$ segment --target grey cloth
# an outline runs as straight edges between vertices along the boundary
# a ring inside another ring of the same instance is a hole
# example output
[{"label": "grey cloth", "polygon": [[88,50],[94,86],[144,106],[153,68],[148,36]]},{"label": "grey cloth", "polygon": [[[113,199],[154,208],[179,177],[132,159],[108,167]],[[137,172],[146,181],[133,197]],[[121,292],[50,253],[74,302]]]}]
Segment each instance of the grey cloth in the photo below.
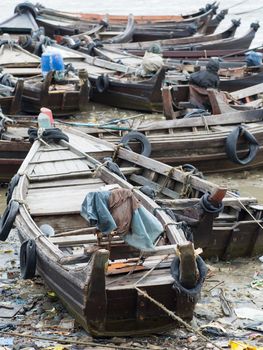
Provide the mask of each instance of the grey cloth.
[{"label": "grey cloth", "polygon": [[193,73],[190,75],[189,82],[191,84],[193,84],[203,88],[218,88],[219,86],[220,80],[218,74],[219,67],[219,63],[218,60],[212,59],[210,59],[206,66],[206,70],[201,71]]}]

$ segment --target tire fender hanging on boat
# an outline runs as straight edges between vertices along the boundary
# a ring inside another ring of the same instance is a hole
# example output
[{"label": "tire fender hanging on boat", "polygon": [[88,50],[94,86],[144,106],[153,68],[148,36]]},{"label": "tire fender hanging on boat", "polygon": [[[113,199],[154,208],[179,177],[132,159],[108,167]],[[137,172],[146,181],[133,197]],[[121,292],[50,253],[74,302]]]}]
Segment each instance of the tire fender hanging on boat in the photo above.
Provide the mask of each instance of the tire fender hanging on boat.
[{"label": "tire fender hanging on boat", "polygon": [[201,207],[206,211],[206,212],[215,214],[219,213],[224,210],[224,206],[223,202],[219,203],[218,202],[218,206],[214,205],[209,199],[209,196],[212,195],[208,192],[201,197],[200,202]]},{"label": "tire fender hanging on boat", "polygon": [[19,203],[16,201],[10,201],[7,207],[4,212],[0,222],[0,239],[1,241],[5,241],[7,238],[13,225],[14,221],[19,209]]},{"label": "tire fender hanging on boat", "polygon": [[196,257],[196,262],[199,274],[198,280],[194,288],[189,288],[191,289],[186,288],[181,284],[180,279],[180,259],[177,255],[173,260],[171,264],[171,274],[174,280],[174,283],[172,287],[173,289],[178,290],[179,293],[182,293],[187,296],[193,300],[198,300],[199,296],[200,296],[201,288],[205,279],[208,270],[207,266],[201,257],[199,256]]},{"label": "tire fender hanging on boat", "polygon": [[109,79],[108,75],[104,74],[100,75],[96,80],[95,85],[96,83],[96,88],[99,93],[103,93],[104,92],[108,89],[109,85]]},{"label": "tire fender hanging on boat", "polygon": [[128,133],[121,138],[120,143],[124,145],[125,148],[130,149],[128,145],[129,142],[133,140],[139,142],[141,146],[141,155],[148,157],[150,156],[151,152],[151,145],[149,141],[145,135],[139,132],[135,131],[132,131]]},{"label": "tire fender hanging on boat", "polygon": [[8,205],[12,197],[12,196],[14,189],[18,183],[20,178],[20,175],[19,174],[15,174],[10,181],[8,185],[7,191],[6,194],[7,199],[6,197],[7,206]]},{"label": "tire fender hanging on boat", "polygon": [[29,239],[23,242],[20,249],[20,263],[21,277],[24,279],[30,279],[34,277],[35,277],[36,267],[36,244],[34,240]]},{"label": "tire fender hanging on boat", "polygon": [[[225,147],[226,153],[229,159],[233,162],[238,164],[245,165],[251,162],[255,157],[259,148],[259,145],[255,137],[247,130],[242,126],[239,126],[233,130],[228,136],[226,140]],[[248,144],[249,148],[249,151],[247,155],[243,158],[239,158],[237,154],[237,146],[238,140],[241,135],[244,136],[245,139]]]}]

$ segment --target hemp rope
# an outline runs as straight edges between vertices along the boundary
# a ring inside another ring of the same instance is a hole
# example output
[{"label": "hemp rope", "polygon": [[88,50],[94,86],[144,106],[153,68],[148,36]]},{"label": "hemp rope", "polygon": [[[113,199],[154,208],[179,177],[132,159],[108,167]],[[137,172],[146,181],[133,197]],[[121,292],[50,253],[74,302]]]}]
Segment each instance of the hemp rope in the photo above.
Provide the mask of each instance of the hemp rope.
[{"label": "hemp rope", "polygon": [[177,321],[183,325],[187,330],[192,332],[197,335],[202,339],[216,347],[217,349],[222,350],[222,348],[220,347],[199,331],[199,330],[195,329],[180,317],[170,310],[168,309],[162,304],[150,296],[149,296],[147,292],[144,291],[137,287],[137,284],[140,282],[150,274],[160,263],[168,258],[170,254],[168,254],[163,258],[154,266],[148,271],[134,284],[134,288],[136,289],[138,293],[142,295],[160,308],[165,312],[173,319]]},{"label": "hemp rope", "polygon": [[181,318],[173,312],[165,307],[164,305],[160,303],[156,300],[148,295],[148,293],[135,286],[136,291],[152,302],[164,311],[173,319],[184,325],[186,329],[194,333],[207,342],[211,344],[215,347],[220,350],[222,350],[222,348],[212,341],[207,337],[200,332],[200,331],[195,329],[186,322]]},{"label": "hemp rope", "polygon": [[[63,344],[84,345],[88,345],[96,347],[103,347],[111,349],[115,349],[134,350],[142,350],[142,348],[140,347],[131,347],[119,345],[110,345],[102,343],[98,343],[90,341],[85,342],[85,341],[74,340],[70,339],[51,338],[42,336],[25,334],[18,333],[16,332],[0,331],[0,334],[9,336],[34,339],[45,340],[46,340],[50,342],[54,342]],[[164,348],[159,347],[160,350]]]},{"label": "hemp rope", "polygon": [[261,229],[263,229],[263,225],[259,222],[259,220],[255,218],[253,214],[251,213],[250,212],[245,206],[239,198],[232,193],[233,192],[228,191],[228,194],[233,197],[237,199],[237,200],[245,211],[250,215],[255,222],[259,225]]}]

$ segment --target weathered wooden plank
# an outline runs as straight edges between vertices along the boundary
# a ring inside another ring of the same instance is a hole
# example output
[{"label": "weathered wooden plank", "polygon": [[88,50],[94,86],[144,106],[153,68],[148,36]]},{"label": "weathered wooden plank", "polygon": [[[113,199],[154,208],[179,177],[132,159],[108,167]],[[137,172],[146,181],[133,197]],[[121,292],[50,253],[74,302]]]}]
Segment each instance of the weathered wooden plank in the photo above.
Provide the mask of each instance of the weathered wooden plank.
[{"label": "weathered wooden plank", "polygon": [[27,200],[31,215],[52,215],[75,213],[80,213],[81,205],[87,193],[98,190],[98,183],[95,183],[88,186],[84,185],[79,186],[60,188],[62,187],[54,188],[51,191],[49,188],[37,189],[30,189],[28,193]]},{"label": "weathered wooden plank", "polygon": [[247,97],[248,97],[259,94],[263,92],[263,83],[259,84],[257,84],[247,88],[235,91],[230,93],[230,94],[233,98],[237,100],[240,99]]},{"label": "weathered wooden plank", "polygon": [[33,189],[50,188],[50,189],[58,187],[71,187],[75,186],[84,185],[88,186],[91,184],[97,184],[98,186],[99,187],[104,185],[105,184],[101,179],[97,178],[90,177],[88,178],[77,178],[61,180],[50,181],[30,183],[29,188],[29,189]]},{"label": "weathered wooden plank", "polygon": [[[230,113],[226,113],[222,115],[205,116],[205,121],[208,126],[213,125],[218,125],[218,124],[222,125],[242,123],[254,121],[258,121],[263,115],[263,110],[255,110],[247,112],[248,111],[235,111]],[[154,122],[144,122],[138,129],[138,131],[148,130],[163,129],[173,128],[198,127],[204,127],[204,120],[200,117],[194,118],[178,119],[162,121]]]},{"label": "weathered wooden plank", "polygon": [[[158,204],[162,205],[177,208],[175,209],[183,208],[197,204],[200,200],[199,198],[181,199],[180,198],[176,199],[159,199],[159,198],[155,200]],[[241,201],[243,205],[247,205],[252,204],[257,202],[256,198],[252,197],[240,197],[236,198],[230,197],[225,197],[223,200],[224,206],[230,206],[230,207],[235,206],[242,207],[241,203],[240,205],[240,201]]]},{"label": "weathered wooden plank", "polygon": [[62,160],[64,161],[44,163],[37,164],[33,163],[34,165],[32,172],[29,177],[41,176],[45,176],[58,175],[67,174],[72,173],[70,174],[78,173],[82,171],[87,171],[87,173],[90,172],[90,169],[86,162],[77,160]]},{"label": "weathered wooden plank", "polygon": [[164,186],[163,190],[161,185],[149,180],[142,176],[139,176],[135,174],[133,174],[132,176],[131,174],[130,180],[142,186],[147,185],[154,189],[155,191],[160,192],[171,198],[179,198],[179,194],[176,192],[165,187]]},{"label": "weathered wooden plank", "polygon": [[[154,285],[158,285],[173,284],[174,280],[171,274],[169,269],[165,269],[163,270],[154,270],[146,277],[140,282],[135,286],[140,287],[145,287]],[[122,279],[122,284],[120,285],[117,281],[114,283],[111,282],[111,278],[109,276],[107,279],[108,284],[106,284],[106,289],[109,290],[120,290],[133,289],[136,282],[138,281],[140,277],[142,277],[145,272],[138,272],[135,274],[131,274],[127,277]]]}]

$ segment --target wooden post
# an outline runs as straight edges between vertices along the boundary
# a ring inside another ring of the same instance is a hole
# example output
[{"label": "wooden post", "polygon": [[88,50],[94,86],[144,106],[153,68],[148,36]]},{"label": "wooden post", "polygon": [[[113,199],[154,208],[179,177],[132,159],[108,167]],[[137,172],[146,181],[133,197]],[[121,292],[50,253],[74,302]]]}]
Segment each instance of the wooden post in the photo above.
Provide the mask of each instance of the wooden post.
[{"label": "wooden post", "polygon": [[233,108],[229,106],[226,100],[225,96],[223,92],[220,92],[214,89],[207,89],[207,91],[211,106],[212,106],[212,110],[213,114],[220,114],[229,112],[233,112]]},{"label": "wooden post", "polygon": [[79,100],[79,108],[81,112],[87,110],[87,107],[89,103],[90,98],[91,86],[91,85],[88,79],[88,74],[86,70],[87,69],[80,69],[79,72],[80,85]]},{"label": "wooden post", "polygon": [[172,96],[171,92],[172,86],[164,86],[163,85],[162,90],[163,107],[164,115],[168,121],[174,119],[174,114],[173,105]]},{"label": "wooden post", "polygon": [[180,261],[179,270],[180,268],[180,282],[182,286],[188,289],[194,288],[196,285],[198,278],[198,270],[196,260],[195,252],[193,243],[189,242],[185,243],[187,244],[182,244],[177,246],[177,253],[179,257]]},{"label": "wooden post", "polygon": [[99,249],[94,255],[93,265],[87,288],[87,299],[86,308],[85,312],[89,321],[94,328],[102,331],[105,327],[105,323],[107,308],[107,300],[105,284],[105,268],[109,258],[109,251],[104,249]]},{"label": "wooden post", "polygon": [[227,190],[227,188],[219,187],[221,188],[218,188],[214,189],[208,199],[208,200],[212,202],[212,204],[220,204],[224,198],[226,194]]}]

